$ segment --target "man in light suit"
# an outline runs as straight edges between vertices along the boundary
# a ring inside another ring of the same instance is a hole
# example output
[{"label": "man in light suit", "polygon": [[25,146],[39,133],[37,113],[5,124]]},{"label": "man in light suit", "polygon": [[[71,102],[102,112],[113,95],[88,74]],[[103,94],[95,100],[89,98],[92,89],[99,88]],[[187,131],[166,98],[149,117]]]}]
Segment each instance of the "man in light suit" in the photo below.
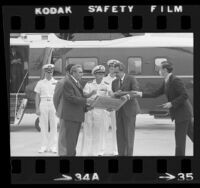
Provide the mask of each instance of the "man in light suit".
[{"label": "man in light suit", "polygon": [[66,79],[64,83],[63,90],[63,105],[62,109],[61,118],[63,119],[63,123],[65,127],[66,143],[66,148],[67,156],[75,156],[76,154],[76,148],[81,125],[85,118],[85,113],[88,109],[88,107],[93,101],[93,99],[87,99],[85,98],[83,93],[83,89],[80,83],[81,79],[83,75],[83,70],[81,65],[75,65],[71,68],[70,72],[69,79]]},{"label": "man in light suit", "polygon": [[192,123],[193,111],[192,106],[188,98],[188,95],[185,88],[184,84],[181,79],[172,74],[173,66],[172,68],[172,63],[168,61],[164,61],[161,65],[161,70],[160,68],[159,74],[164,77],[164,81],[161,87],[160,87],[156,90],[153,92],[133,92],[133,95],[142,97],[143,98],[154,98],[159,96],[165,94],[168,100],[168,102],[162,105],[164,109],[169,109],[170,114],[172,121],[175,120],[175,141],[176,145],[175,154],[177,156],[185,156],[186,136],[187,134],[192,141],[193,141],[193,121]]},{"label": "man in light suit", "polygon": [[66,79],[69,79],[70,70],[71,68],[74,64],[70,64],[65,67],[66,75],[66,76],[57,82],[54,93],[53,100],[56,111],[57,118],[58,116],[59,118],[59,122],[60,126],[58,140],[58,154],[59,156],[66,155],[66,142],[65,127],[63,123],[63,121],[61,117],[62,110],[63,106],[63,95],[62,97],[64,83]]},{"label": "man in light suit", "polygon": [[126,98],[127,102],[117,111],[116,112],[116,116],[117,136],[117,140],[118,152],[119,156],[132,156],[133,154],[134,137],[135,131],[135,127],[136,115],[140,112],[140,108],[137,99],[131,96],[130,92],[136,89],[139,89],[138,84],[136,78],[132,75],[125,74],[125,67],[123,63],[119,62],[114,65],[115,69],[116,78],[112,83],[112,90],[114,93],[114,97],[119,97]]}]

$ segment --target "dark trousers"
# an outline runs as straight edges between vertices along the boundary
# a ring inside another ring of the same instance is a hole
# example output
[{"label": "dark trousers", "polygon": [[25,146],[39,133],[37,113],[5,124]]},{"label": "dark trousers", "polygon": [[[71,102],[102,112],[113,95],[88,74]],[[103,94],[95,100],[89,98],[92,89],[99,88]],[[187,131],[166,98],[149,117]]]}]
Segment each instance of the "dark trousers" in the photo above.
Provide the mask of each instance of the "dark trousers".
[{"label": "dark trousers", "polygon": [[79,134],[81,126],[81,122],[76,122],[72,121],[64,120],[65,129],[66,143],[66,148],[67,156],[76,156],[76,148]]},{"label": "dark trousers", "polygon": [[136,116],[126,116],[122,110],[117,112],[116,113],[116,117],[117,135],[117,143],[119,156],[132,156],[133,154],[134,137],[135,133],[135,124]]},{"label": "dark trousers", "polygon": [[21,64],[11,64],[10,78],[11,78],[10,88],[10,92],[12,92],[16,93],[18,90],[22,82],[23,78],[23,68]]},{"label": "dark trousers", "polygon": [[175,120],[175,141],[176,145],[175,154],[177,156],[185,156],[186,139],[186,136],[187,134],[193,143],[193,125],[192,118],[191,120],[187,120],[179,122],[176,122]]},{"label": "dark trousers", "polygon": [[67,155],[66,136],[66,130],[65,130],[66,128],[64,122],[63,118],[62,120],[61,118],[59,124],[60,122],[60,125],[58,139],[58,155],[61,156],[65,156]]}]

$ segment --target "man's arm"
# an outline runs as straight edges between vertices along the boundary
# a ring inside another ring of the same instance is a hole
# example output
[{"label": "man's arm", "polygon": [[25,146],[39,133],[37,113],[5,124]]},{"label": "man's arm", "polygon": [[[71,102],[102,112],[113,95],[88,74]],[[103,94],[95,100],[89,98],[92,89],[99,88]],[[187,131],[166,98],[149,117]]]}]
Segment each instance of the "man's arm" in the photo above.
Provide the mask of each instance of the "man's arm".
[{"label": "man's arm", "polygon": [[40,95],[41,94],[37,93],[36,92],[35,101],[36,115],[40,116],[38,115],[40,115],[40,111],[39,107],[40,103]]},{"label": "man's arm", "polygon": [[79,97],[74,94],[74,90],[72,85],[69,81],[65,81],[63,89],[63,95],[64,99],[71,103],[82,105],[84,105],[82,106],[86,105],[86,98],[82,97]]},{"label": "man's arm", "polygon": [[55,109],[57,109],[60,102],[61,97],[62,93],[63,86],[61,82],[62,81],[58,81],[55,87],[55,89],[53,97],[53,101]]},{"label": "man's arm", "polygon": [[135,77],[133,76],[131,76],[131,90],[128,94],[128,96],[127,94],[128,99],[133,99],[134,97],[131,92],[132,91],[138,91],[139,89],[139,84]]},{"label": "man's arm", "polygon": [[159,97],[159,96],[164,94],[164,84],[162,84],[159,88],[152,92],[144,92],[136,91],[132,90],[130,95],[132,96],[130,97],[134,97],[149,98],[154,98]]},{"label": "man's arm", "polygon": [[188,95],[185,88],[184,83],[179,78],[175,78],[177,79],[174,79],[173,84],[173,88],[175,91],[176,92],[177,92],[179,96],[176,98],[171,102],[173,107],[176,108],[180,105],[184,103],[184,100],[185,102],[188,98]]},{"label": "man's arm", "polygon": [[142,92],[142,97],[145,98],[155,98],[160,96],[164,94],[164,84],[161,85],[161,86],[154,91],[152,92]]}]

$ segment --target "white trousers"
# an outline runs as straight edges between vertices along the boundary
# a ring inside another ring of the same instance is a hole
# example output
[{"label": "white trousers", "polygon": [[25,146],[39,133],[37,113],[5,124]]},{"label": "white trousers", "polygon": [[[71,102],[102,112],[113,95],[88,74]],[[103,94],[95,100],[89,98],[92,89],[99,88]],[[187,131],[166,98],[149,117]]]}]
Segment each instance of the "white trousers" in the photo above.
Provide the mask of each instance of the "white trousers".
[{"label": "white trousers", "polygon": [[[41,101],[40,104],[40,110],[39,125],[41,129],[42,141],[41,147],[51,148],[55,148],[57,145],[57,126],[56,111],[52,101]],[[50,124],[50,134],[48,131],[48,127]]]},{"label": "white trousers", "polygon": [[[110,121],[111,130],[110,130],[111,132],[111,136],[110,134],[111,138],[111,141],[110,139],[111,145],[110,143],[109,151],[107,150],[108,153],[111,154],[117,155],[118,154],[117,145],[116,129],[116,116],[115,111],[113,111],[109,113]],[[108,133],[107,134],[108,136]]]}]

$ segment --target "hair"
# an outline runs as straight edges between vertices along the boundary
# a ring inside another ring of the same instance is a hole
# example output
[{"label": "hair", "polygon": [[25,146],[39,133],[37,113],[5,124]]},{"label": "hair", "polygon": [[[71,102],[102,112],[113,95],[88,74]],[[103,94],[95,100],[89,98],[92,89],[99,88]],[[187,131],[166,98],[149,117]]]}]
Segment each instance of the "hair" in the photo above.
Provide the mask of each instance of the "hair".
[{"label": "hair", "polygon": [[120,71],[125,71],[125,66],[121,61],[120,63],[116,63],[114,66],[116,69],[118,67]]},{"label": "hair", "polygon": [[79,64],[75,64],[77,65],[73,65],[70,70],[70,74],[72,74],[77,71],[78,68],[82,68],[83,67]]},{"label": "hair", "polygon": [[173,71],[173,66],[171,62],[167,61],[164,61],[161,63],[162,69],[167,69],[167,72],[170,73]]},{"label": "hair", "polygon": [[73,64],[68,64],[65,68],[66,73],[70,73],[71,68],[75,65]]}]

